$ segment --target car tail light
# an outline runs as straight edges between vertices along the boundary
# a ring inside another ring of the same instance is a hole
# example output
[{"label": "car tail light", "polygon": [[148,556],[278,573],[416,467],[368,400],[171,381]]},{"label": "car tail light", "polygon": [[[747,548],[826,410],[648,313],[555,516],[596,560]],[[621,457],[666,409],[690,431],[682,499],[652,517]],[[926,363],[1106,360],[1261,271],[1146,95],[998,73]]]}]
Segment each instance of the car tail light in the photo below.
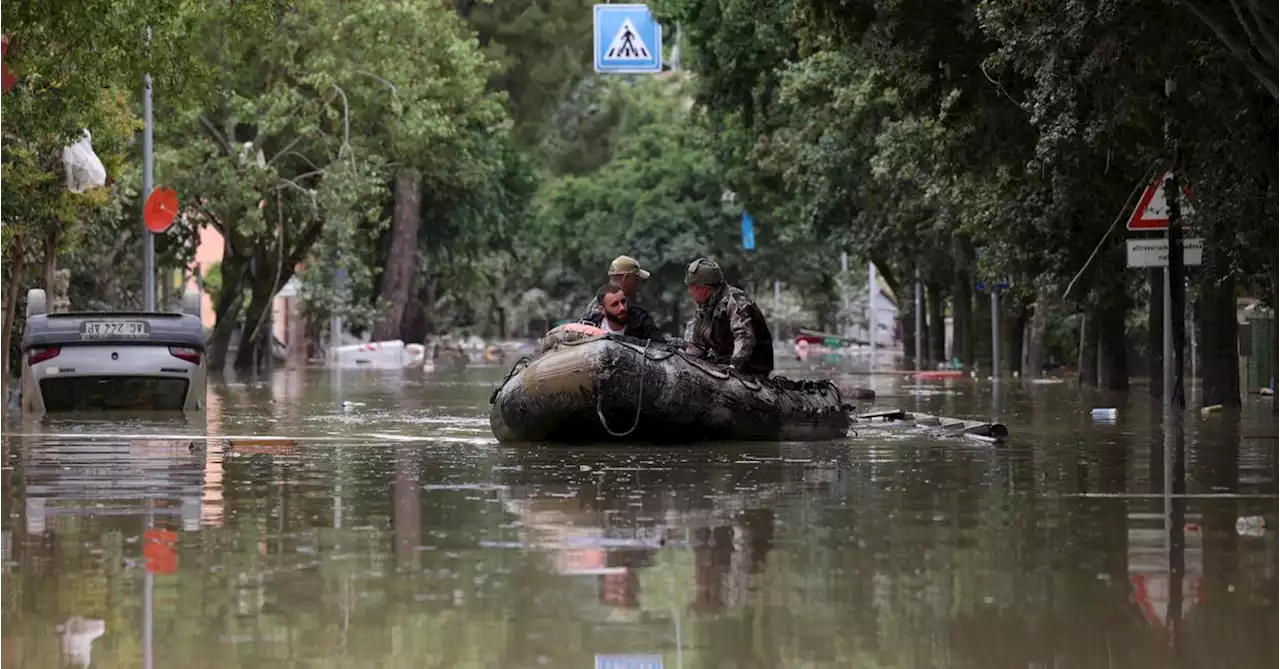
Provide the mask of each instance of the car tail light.
[{"label": "car tail light", "polygon": [[52,359],[60,354],[60,346],[48,346],[46,347],[34,347],[29,350],[27,361],[28,365],[32,365]]},{"label": "car tail light", "polygon": [[180,359],[195,365],[200,365],[202,354],[198,349],[185,347],[178,347],[170,346],[169,350],[172,356]]}]

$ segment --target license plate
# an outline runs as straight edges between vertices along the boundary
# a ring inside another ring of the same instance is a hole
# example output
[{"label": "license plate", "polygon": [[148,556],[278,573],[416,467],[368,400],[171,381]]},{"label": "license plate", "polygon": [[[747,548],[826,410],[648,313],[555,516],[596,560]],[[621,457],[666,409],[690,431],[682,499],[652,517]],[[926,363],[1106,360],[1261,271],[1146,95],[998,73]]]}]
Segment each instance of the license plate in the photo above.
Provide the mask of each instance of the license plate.
[{"label": "license plate", "polygon": [[86,321],[81,324],[80,334],[82,338],[145,338],[149,336],[150,332],[149,324],[144,321]]}]

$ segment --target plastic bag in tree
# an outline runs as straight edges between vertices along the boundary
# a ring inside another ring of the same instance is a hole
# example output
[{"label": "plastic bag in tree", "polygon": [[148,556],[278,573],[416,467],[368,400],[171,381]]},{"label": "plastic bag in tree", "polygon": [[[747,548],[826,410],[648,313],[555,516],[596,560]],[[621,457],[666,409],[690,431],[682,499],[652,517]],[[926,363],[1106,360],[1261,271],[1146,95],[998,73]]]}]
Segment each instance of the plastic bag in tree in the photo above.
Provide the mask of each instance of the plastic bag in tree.
[{"label": "plastic bag in tree", "polygon": [[106,170],[99,158],[92,149],[90,133],[86,128],[83,139],[65,148],[63,152],[63,161],[65,166],[67,187],[71,192],[82,193],[93,188],[101,187],[106,184]]}]

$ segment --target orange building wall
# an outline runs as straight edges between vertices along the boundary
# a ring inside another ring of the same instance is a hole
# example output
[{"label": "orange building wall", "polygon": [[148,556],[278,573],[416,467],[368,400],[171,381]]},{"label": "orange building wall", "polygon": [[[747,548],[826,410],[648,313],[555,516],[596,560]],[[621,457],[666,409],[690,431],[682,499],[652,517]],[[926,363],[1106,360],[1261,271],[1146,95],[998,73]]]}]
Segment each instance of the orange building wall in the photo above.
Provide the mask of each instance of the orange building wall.
[{"label": "orange building wall", "polygon": [[[193,274],[187,281],[187,289],[194,290],[198,288],[194,275],[205,276],[211,266],[222,261],[226,244],[223,237],[213,226],[205,226],[200,229],[200,238],[193,264],[189,269]],[[287,336],[288,331],[287,310],[284,298],[278,297],[273,301],[272,314],[274,335],[282,341],[288,341]],[[207,328],[212,328],[216,323],[216,311],[208,293],[202,295],[202,305],[201,314],[202,324]]]},{"label": "orange building wall", "polygon": [[[188,280],[187,289],[194,290],[199,288],[193,276],[197,274],[201,277],[205,276],[210,266],[220,262],[224,254],[225,244],[223,236],[211,226],[203,226],[199,232],[200,238],[193,265],[189,268],[194,275]],[[216,315],[214,307],[208,294],[203,294],[201,316],[203,325],[208,328],[213,327],[216,321]]]}]

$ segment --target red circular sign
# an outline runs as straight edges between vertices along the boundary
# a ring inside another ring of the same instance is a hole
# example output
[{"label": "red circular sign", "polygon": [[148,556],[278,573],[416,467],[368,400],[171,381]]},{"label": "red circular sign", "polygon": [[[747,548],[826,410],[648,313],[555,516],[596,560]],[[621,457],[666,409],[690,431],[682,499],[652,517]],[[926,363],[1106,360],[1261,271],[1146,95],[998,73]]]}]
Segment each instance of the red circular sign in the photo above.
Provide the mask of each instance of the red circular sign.
[{"label": "red circular sign", "polygon": [[[9,72],[7,68],[0,64],[0,90],[7,92],[13,87],[17,80],[16,76]],[[9,40],[7,36],[0,36],[0,61],[2,61],[4,55],[6,55],[9,47]]]},{"label": "red circular sign", "polygon": [[157,234],[164,233],[172,224],[178,212],[178,200],[176,192],[169,188],[159,187],[154,190],[148,198],[144,206],[143,216],[145,224],[150,231]]}]

